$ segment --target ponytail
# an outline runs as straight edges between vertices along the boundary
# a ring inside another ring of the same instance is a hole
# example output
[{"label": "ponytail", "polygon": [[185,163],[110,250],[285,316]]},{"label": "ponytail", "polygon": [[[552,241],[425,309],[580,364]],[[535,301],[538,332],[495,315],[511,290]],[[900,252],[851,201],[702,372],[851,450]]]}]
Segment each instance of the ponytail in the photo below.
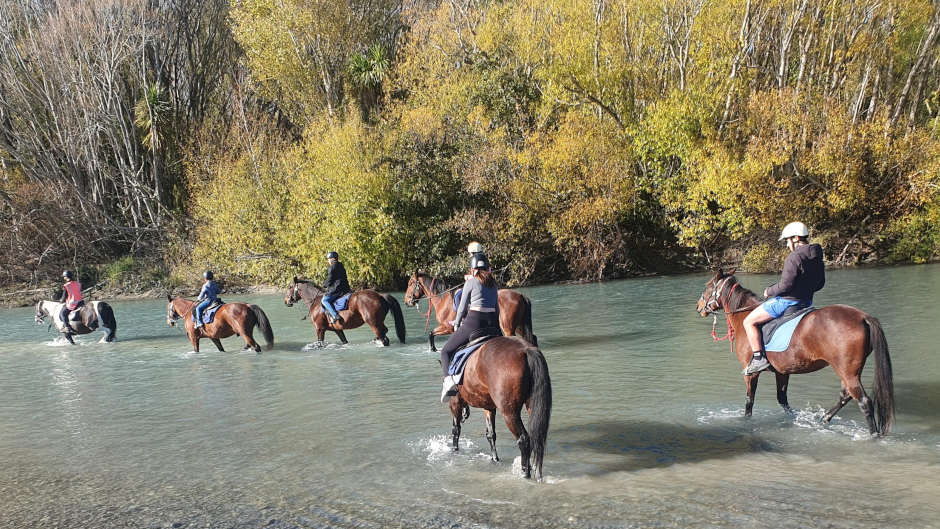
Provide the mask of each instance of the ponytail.
[{"label": "ponytail", "polygon": [[492,288],[496,287],[496,282],[490,269],[472,269],[472,276],[477,278],[483,285],[487,287]]}]

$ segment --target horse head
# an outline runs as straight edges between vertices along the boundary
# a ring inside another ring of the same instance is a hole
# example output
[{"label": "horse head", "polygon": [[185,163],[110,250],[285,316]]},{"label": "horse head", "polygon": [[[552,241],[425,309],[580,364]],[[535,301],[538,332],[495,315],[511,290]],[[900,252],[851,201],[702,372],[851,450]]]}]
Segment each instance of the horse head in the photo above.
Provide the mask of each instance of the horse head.
[{"label": "horse head", "polygon": [[169,294],[167,294],[168,303],[167,308],[167,325],[173,327],[177,321],[180,317],[175,308],[174,303],[174,298]]},{"label": "horse head", "polygon": [[44,318],[49,314],[44,307],[44,301],[38,301],[35,308],[34,320],[36,324],[40,324],[44,323]]},{"label": "horse head", "polygon": [[424,276],[426,277],[423,272],[419,270],[415,270],[414,274],[409,278],[404,301],[407,306],[417,306],[418,302],[425,294],[425,287],[422,282]]},{"label": "horse head", "polygon": [[733,281],[735,270],[733,269],[726,274],[719,268],[715,274],[706,284],[705,288],[698,301],[696,310],[704,317],[716,311],[724,305],[721,296],[728,284]]},{"label": "horse head", "polygon": [[288,289],[287,294],[284,299],[285,306],[292,307],[293,304],[300,300],[299,287],[300,284],[297,276],[294,276],[292,281]]}]

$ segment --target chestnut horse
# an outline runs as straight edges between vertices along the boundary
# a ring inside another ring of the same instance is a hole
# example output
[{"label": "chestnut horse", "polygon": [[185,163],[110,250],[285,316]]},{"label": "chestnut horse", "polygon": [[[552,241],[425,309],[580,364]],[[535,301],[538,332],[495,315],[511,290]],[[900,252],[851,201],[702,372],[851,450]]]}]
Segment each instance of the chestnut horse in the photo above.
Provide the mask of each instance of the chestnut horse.
[{"label": "chestnut horse", "polygon": [[264,335],[268,351],[273,347],[274,340],[273,331],[266,315],[258,305],[238,302],[225,303],[217,311],[212,322],[204,325],[198,330],[194,328],[195,323],[191,314],[197,303],[180,297],[174,298],[168,294],[167,321],[168,326],[175,326],[177,320],[183,318],[184,325],[195,352],[199,352],[199,342],[202,337],[207,337],[214,343],[219,351],[225,351],[220,340],[237,334],[245,340],[246,345],[245,350],[253,349],[257,352],[261,352],[261,346],[253,339],[253,329],[257,325]]},{"label": "chestnut horse", "polygon": [[[871,433],[885,435],[893,423],[895,409],[891,362],[887,344],[881,325],[877,319],[855,308],[845,305],[832,305],[811,312],[804,316],[795,330],[788,348],[781,352],[768,352],[767,356],[776,375],[777,395],[778,402],[787,412],[791,411],[786,397],[789,375],[816,371],[830,365],[840,377],[842,389],[837,403],[823,418],[828,423],[848,401],[855,398],[864,414]],[[697,310],[703,317],[721,310],[726,314],[732,348],[737,347],[737,355],[742,367],[747,366],[751,358],[751,352],[743,325],[744,318],[763,301],[756,294],[740,285],[734,275],[734,269],[726,274],[719,270],[707,284],[697,304]],[[860,378],[867,356],[874,351],[875,371],[873,387],[874,398],[870,399],[862,387]],[[744,376],[747,390],[745,416],[751,416],[759,373]]]},{"label": "chestnut horse", "polygon": [[[457,451],[462,422],[469,414],[462,413],[466,406],[484,409],[486,424],[486,436],[491,449],[491,456],[494,461],[500,461],[496,449],[495,418],[498,409],[521,451],[522,469],[526,478],[530,478],[532,466],[536,469],[538,481],[543,478],[542,463],[552,405],[552,388],[546,361],[539,348],[519,337],[496,337],[487,341],[475,351],[467,361],[457,396],[451,398],[449,405],[453,418],[453,449]],[[528,431],[524,426],[520,416],[524,405],[529,411]]]},{"label": "chestnut horse", "polygon": [[309,306],[308,317],[316,329],[317,345],[323,345],[326,330],[333,330],[344,344],[348,343],[343,330],[360,327],[365,323],[371,327],[376,337],[376,343],[389,346],[388,329],[384,324],[385,316],[391,311],[395,322],[396,335],[401,343],[405,343],[406,331],[402,312],[398,300],[389,294],[381,294],[369,288],[353,292],[348,301],[347,308],[338,312],[343,321],[330,324],[321,304],[323,290],[312,282],[294,277],[284,301],[289,307],[301,299]]},{"label": "chestnut horse", "polygon": [[[429,307],[426,317],[430,319],[431,309],[434,311],[439,325],[428,335],[431,351],[436,351],[434,336],[454,334],[453,322],[456,316],[453,291],[458,287],[448,288],[442,281],[416,270],[409,280],[405,298],[406,305],[417,307],[419,299],[428,297]],[[523,338],[532,344],[537,346],[537,338],[533,333],[531,314],[531,302],[524,294],[508,289],[499,289],[498,294],[499,320],[501,331],[507,336],[515,335]]]}]

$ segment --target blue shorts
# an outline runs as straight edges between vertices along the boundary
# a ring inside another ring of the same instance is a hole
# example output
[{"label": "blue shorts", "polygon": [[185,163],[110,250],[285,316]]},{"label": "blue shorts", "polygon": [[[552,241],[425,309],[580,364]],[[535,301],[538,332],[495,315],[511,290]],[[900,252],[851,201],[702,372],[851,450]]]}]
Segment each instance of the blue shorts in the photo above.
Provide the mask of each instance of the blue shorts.
[{"label": "blue shorts", "polygon": [[800,304],[800,301],[778,297],[771,297],[760,306],[773,318],[778,318],[790,307],[794,305]]}]

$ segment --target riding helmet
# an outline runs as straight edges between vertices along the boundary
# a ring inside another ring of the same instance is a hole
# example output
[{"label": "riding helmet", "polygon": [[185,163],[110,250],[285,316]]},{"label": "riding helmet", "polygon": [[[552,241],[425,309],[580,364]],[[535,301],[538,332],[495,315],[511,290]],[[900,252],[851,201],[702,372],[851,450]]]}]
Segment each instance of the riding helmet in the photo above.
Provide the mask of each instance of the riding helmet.
[{"label": "riding helmet", "polygon": [[338,253],[334,251],[331,251],[326,254],[326,258],[329,259],[338,259],[339,257]]},{"label": "riding helmet", "polygon": [[806,225],[801,222],[792,222],[785,226],[778,240],[788,239],[793,236],[808,237],[809,235],[809,231]]},{"label": "riding helmet", "polygon": [[485,254],[480,252],[474,254],[470,261],[470,269],[488,269],[490,266],[487,258]]},{"label": "riding helmet", "polygon": [[480,242],[473,241],[468,244],[467,250],[469,254],[479,253],[483,252],[483,248]]},{"label": "riding helmet", "polygon": [[206,270],[203,275],[206,280],[212,280],[214,279],[214,275],[212,271],[210,270]]},{"label": "riding helmet", "polygon": [[63,278],[69,279],[70,280],[74,279],[73,272],[70,270],[64,270],[62,274]]}]

